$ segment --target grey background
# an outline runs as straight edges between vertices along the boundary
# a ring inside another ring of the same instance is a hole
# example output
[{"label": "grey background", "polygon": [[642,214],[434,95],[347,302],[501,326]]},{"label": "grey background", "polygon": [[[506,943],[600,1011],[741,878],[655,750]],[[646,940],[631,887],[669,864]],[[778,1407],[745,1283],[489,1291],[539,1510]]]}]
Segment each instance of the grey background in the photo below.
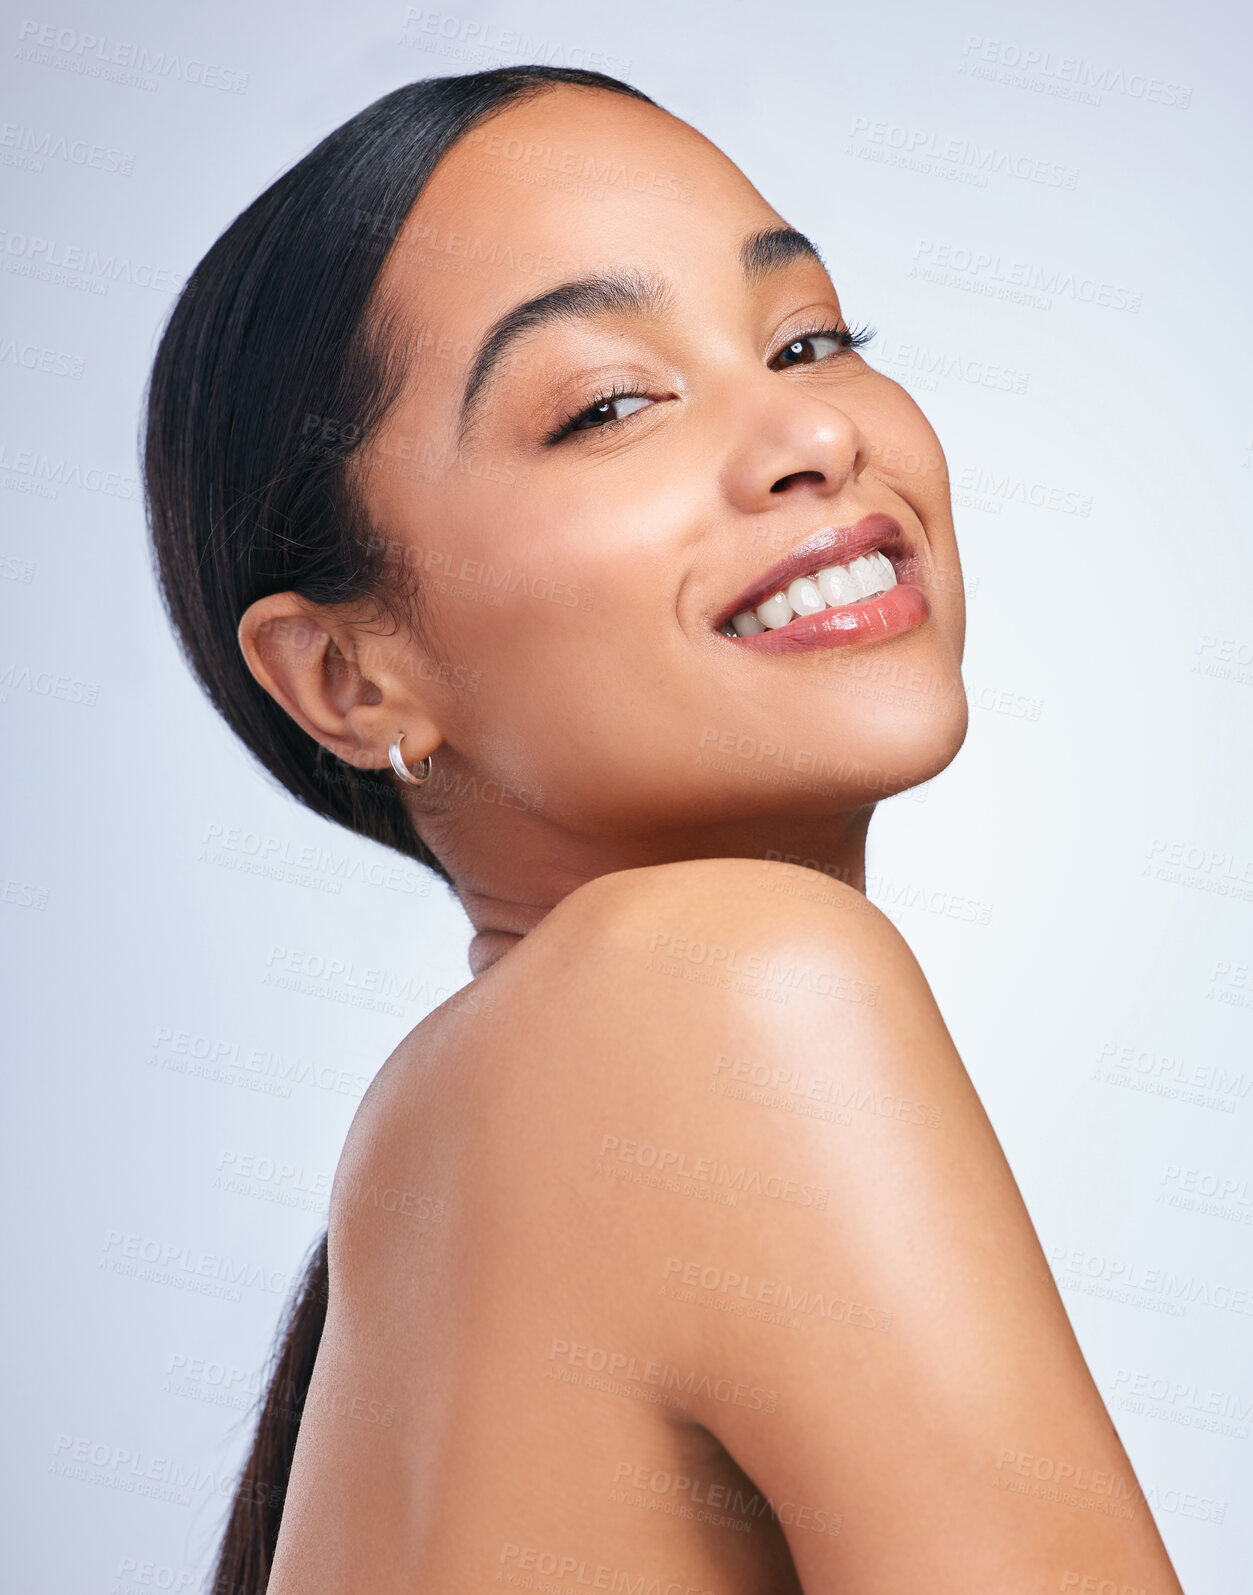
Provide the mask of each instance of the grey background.
[{"label": "grey background", "polygon": [[1248,825],[1253,664],[1248,518],[1253,420],[1247,388],[1247,205],[1240,189],[1247,31],[1234,6],[753,5],[461,3],[454,8],[225,1],[191,11],[124,0],[107,7],[63,4],[0,23],[4,82],[0,470],[0,735],[12,766],[0,858],[0,916],[7,979],[8,1489],[12,1588],[85,1594],[198,1587],[249,1428],[246,1411],[291,1277],[320,1228],[330,1176],[361,1090],[401,1036],[468,977],[463,913],[414,867],[304,813],[256,771],[186,675],[154,595],[137,484],[138,400],[173,292],[226,223],[278,173],[351,113],[405,80],[531,58],[592,66],[626,77],[719,143],[784,215],[820,243],[850,317],[881,329],[867,356],[915,392],[948,449],[969,593],[970,740],[955,765],[926,788],[884,805],[872,829],[871,890],[918,952],[1023,1189],[1079,1335],[1190,1595],[1221,1595],[1253,1560],[1248,1502],[1252,1413],[1249,1127],[1253,1120],[1253,843]]}]

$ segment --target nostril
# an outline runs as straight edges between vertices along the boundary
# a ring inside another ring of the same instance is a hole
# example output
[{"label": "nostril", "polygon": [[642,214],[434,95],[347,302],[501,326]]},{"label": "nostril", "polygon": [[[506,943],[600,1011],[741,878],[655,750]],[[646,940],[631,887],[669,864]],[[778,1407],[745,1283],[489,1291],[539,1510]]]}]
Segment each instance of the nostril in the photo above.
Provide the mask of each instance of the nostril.
[{"label": "nostril", "polygon": [[779,479],[771,488],[771,493],[777,493],[785,490],[793,484],[802,481],[811,481],[819,485],[826,481],[823,473],[816,471],[800,471]]}]

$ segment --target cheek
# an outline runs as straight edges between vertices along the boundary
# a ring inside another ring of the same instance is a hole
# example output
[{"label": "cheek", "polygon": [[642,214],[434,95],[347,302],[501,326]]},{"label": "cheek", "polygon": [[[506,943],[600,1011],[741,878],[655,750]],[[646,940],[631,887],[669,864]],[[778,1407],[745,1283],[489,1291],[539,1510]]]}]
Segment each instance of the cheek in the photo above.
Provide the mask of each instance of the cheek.
[{"label": "cheek", "polygon": [[468,743],[533,786],[560,781],[567,790],[582,784],[582,772],[611,770],[619,746],[624,766],[636,759],[639,742],[674,716],[699,718],[703,705],[689,701],[697,678],[689,644],[675,614],[673,560],[663,560],[641,524],[623,511],[611,515],[603,502],[593,517],[553,502],[542,513],[537,504],[470,562],[459,580],[427,573],[432,633],[442,638],[449,655],[474,668],[481,684],[476,695],[459,706],[470,717],[462,724]]},{"label": "cheek", "polygon": [[457,556],[448,567],[426,571],[424,578],[432,635],[439,637],[448,656],[473,669],[481,687],[471,707],[479,726],[492,725],[494,734],[508,739],[510,726],[533,721],[587,695],[590,683],[610,679],[621,660],[610,657],[618,643],[606,624],[604,584],[584,565],[554,558],[534,546],[525,554],[511,542],[489,551]]},{"label": "cheek", "polygon": [[949,484],[947,461],[936,433],[911,396],[895,382],[883,379],[884,387],[868,410],[862,429],[868,439],[873,473],[888,482],[914,506],[948,506]]},{"label": "cheek", "polygon": [[574,445],[565,471],[535,471],[528,487],[500,496],[484,518],[484,496],[476,507],[475,525],[495,528],[491,536],[473,535],[483,569],[479,581],[488,607],[472,619],[476,641],[506,663],[533,660],[542,671],[570,669],[586,675],[594,658],[606,681],[620,657],[635,659],[643,648],[665,647],[667,634],[677,633],[675,602],[686,540],[708,515],[707,487],[686,462],[673,462],[654,453],[612,459],[601,445],[592,464],[582,467]]}]

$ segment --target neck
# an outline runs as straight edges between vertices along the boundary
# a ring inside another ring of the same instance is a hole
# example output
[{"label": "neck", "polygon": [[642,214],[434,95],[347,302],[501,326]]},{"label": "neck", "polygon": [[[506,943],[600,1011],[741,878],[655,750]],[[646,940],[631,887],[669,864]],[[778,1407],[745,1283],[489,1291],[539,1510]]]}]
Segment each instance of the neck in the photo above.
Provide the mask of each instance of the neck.
[{"label": "neck", "polygon": [[470,945],[468,957],[472,976],[476,978],[519,942],[522,938],[522,933],[481,928],[474,936]]},{"label": "neck", "polygon": [[571,891],[604,873],[696,858],[736,857],[774,859],[818,869],[865,893],[865,836],[873,805],[831,820],[771,829],[772,839],[764,840],[760,823],[742,828],[720,828],[715,836],[652,839],[646,848],[599,848],[575,838],[546,836],[529,839],[549,844],[485,858],[480,852],[474,871],[453,870],[459,897],[475,930],[469,951],[470,972],[476,978],[513,948]]}]

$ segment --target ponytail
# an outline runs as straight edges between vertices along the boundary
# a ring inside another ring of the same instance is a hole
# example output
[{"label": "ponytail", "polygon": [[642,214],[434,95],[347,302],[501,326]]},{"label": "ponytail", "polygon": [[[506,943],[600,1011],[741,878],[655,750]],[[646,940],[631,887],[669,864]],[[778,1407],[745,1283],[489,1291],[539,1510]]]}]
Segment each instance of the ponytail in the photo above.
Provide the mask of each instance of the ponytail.
[{"label": "ponytail", "polygon": [[282,1514],[302,1414],[308,1393],[327,1313],[329,1294],[327,1234],[322,1234],[292,1299],[276,1342],[266,1394],[253,1444],[239,1480],[210,1587],[211,1595],[265,1595],[277,1543]]}]

